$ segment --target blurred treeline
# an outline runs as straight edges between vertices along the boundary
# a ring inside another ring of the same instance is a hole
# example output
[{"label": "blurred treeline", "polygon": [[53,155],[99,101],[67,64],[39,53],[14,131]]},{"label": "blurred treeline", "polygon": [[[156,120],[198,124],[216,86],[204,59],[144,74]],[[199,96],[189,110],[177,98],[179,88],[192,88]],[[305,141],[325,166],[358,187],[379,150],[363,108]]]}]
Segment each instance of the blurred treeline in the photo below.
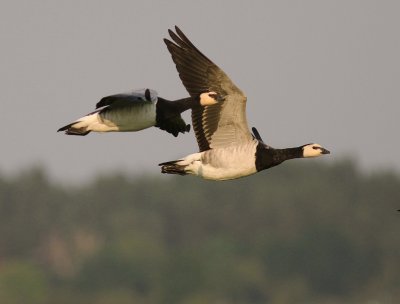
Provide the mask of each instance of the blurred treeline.
[{"label": "blurred treeline", "polygon": [[64,304],[185,303],[190,304],[221,303],[396,303],[400,297],[400,215],[397,211],[400,207],[400,179],[397,174],[383,171],[368,174],[361,172],[353,162],[344,160],[329,166],[316,161],[292,162],[248,178],[225,182],[212,182],[190,177],[144,176],[131,177],[120,174],[99,177],[93,181],[79,186],[59,185],[51,182],[42,169],[32,169],[15,177],[0,177],[0,303],[9,304],[51,303]]}]

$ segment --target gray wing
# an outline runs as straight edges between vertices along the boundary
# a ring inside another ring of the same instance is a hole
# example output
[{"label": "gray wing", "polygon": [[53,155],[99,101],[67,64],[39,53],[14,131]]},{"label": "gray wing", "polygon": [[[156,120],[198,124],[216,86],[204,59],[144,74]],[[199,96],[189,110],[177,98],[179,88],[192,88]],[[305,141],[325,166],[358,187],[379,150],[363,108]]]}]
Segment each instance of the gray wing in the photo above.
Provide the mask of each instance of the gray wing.
[{"label": "gray wing", "polygon": [[222,70],[198,50],[189,40],[178,27],[175,27],[176,34],[169,29],[169,33],[173,42],[167,39],[164,40],[175,64],[183,84],[192,98],[199,100],[201,93],[213,92],[217,93],[216,99],[218,100],[218,104],[202,107],[197,107],[192,109],[192,123],[200,151],[204,151],[212,148],[225,146],[252,140],[252,136],[247,125],[246,112],[246,97],[242,92],[229,78]]},{"label": "gray wing", "polygon": [[138,89],[140,90],[135,90],[125,93],[117,94],[104,97],[96,104],[96,109],[107,106],[128,106],[134,104],[142,103],[144,104],[158,101],[157,100],[157,92],[153,90],[149,89]]}]

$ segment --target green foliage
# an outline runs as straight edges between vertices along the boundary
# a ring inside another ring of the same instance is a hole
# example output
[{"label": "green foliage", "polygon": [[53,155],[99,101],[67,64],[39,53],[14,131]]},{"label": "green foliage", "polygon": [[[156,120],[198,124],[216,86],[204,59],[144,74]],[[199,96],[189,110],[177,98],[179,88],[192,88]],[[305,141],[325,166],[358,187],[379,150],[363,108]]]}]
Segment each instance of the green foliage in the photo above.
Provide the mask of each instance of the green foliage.
[{"label": "green foliage", "polygon": [[0,270],[0,295],[1,303],[15,304],[36,303],[43,303],[43,302],[47,295],[48,287],[43,272],[38,267],[31,263],[19,261],[8,261]]},{"label": "green foliage", "polygon": [[400,178],[391,172],[376,172],[369,175],[361,173],[351,161],[342,161],[330,166],[311,161],[290,163],[244,179],[224,182],[212,182],[190,177],[130,177],[119,174],[99,177],[90,184],[79,186],[61,186],[52,184],[41,169],[33,169],[13,178],[0,177],[0,303],[98,303],[189,303],[361,303],[399,298],[400,266],[400,245],[398,241],[400,197]]}]

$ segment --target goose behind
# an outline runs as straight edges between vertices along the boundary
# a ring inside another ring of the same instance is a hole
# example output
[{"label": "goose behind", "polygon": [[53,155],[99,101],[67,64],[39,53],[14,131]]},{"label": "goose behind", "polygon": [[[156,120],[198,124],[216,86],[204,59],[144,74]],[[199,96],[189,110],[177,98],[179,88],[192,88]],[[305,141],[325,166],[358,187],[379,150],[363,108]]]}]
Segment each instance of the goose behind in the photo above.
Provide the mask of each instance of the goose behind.
[{"label": "goose behind", "polygon": [[170,133],[176,137],[180,133],[184,133],[190,131],[190,125],[186,124],[182,118],[181,113],[192,107],[194,103],[190,97],[173,101],[158,97],[156,91],[148,89],[143,89],[104,97],[96,105],[96,110],[59,129],[58,132],[63,131],[68,135],[79,135],[84,136],[91,132],[130,132],[137,131],[154,126]]}]

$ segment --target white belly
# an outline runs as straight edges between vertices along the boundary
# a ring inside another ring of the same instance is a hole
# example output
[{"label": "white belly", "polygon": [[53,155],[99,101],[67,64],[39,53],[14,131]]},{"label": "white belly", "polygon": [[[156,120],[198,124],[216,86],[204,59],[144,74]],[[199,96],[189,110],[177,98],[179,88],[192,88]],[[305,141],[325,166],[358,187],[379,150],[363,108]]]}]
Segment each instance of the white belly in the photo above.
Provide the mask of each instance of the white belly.
[{"label": "white belly", "polygon": [[201,153],[201,159],[192,163],[188,168],[189,173],[203,177],[204,179],[219,180],[225,180],[234,179],[250,175],[257,172],[255,165],[255,157],[256,143],[251,142],[241,146],[221,148],[217,148],[210,150]]},{"label": "white belly", "polygon": [[234,167],[226,168],[223,172],[221,169],[206,165],[207,166],[202,166],[201,172],[201,176],[205,179],[216,180],[226,180],[235,179],[251,175],[257,172],[254,165],[254,168],[243,167],[241,168],[232,168]]},{"label": "white belly", "polygon": [[154,126],[156,123],[156,105],[153,103],[147,103],[149,104],[142,105],[128,106],[120,108],[110,110],[99,114],[99,122],[97,126],[93,125],[93,128],[98,128],[91,131],[107,132],[108,131],[137,131]]}]

